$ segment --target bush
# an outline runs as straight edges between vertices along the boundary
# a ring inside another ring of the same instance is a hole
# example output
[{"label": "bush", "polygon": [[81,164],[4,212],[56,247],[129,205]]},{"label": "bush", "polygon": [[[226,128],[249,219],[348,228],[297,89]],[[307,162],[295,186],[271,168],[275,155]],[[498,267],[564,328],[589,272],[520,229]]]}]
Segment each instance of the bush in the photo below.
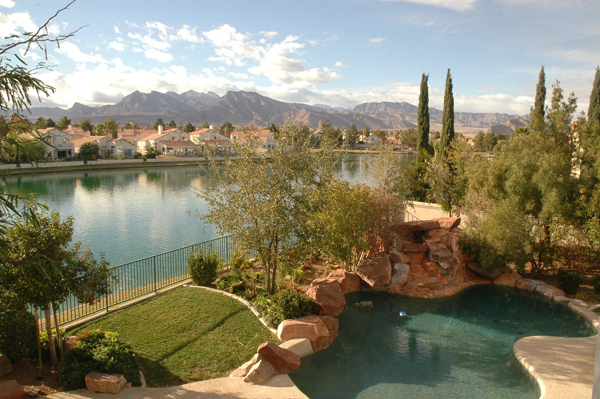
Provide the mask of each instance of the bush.
[{"label": "bush", "polygon": [[8,357],[12,363],[18,363],[22,358],[33,357],[37,349],[36,330],[35,316],[28,311],[27,304],[22,301],[13,294],[4,291],[0,289],[0,352]]},{"label": "bush", "polygon": [[[48,334],[46,330],[40,333],[41,352],[42,354],[42,361],[46,363],[51,363],[51,358],[48,340]],[[59,353],[58,339],[56,333],[56,328],[52,328],[53,337],[56,351]],[[65,331],[64,328],[58,328],[61,334],[61,338],[64,344]]]},{"label": "bush", "polygon": [[558,275],[561,288],[565,291],[566,294],[571,295],[576,294],[582,281],[582,277],[575,273],[564,270],[559,270]]},{"label": "bush", "polygon": [[264,290],[263,286],[259,284],[264,281],[264,272],[255,272],[249,271],[247,272],[234,272],[220,279],[217,283],[217,288],[243,297],[250,300],[257,296],[257,291],[259,292]]},{"label": "bush", "polygon": [[307,294],[288,289],[280,291],[269,299],[267,304],[263,303],[262,300],[255,301],[255,306],[264,310],[262,313],[265,320],[269,325],[275,328],[284,320],[299,318],[311,314],[312,310],[313,301]]},{"label": "bush", "polygon": [[600,294],[600,275],[595,275],[597,276],[594,276],[592,281],[593,283],[594,292],[597,294]]},{"label": "bush", "polygon": [[242,281],[241,274],[237,273],[232,273],[227,275],[220,279],[217,283],[217,288],[220,290],[229,292],[235,294],[243,293],[246,289],[244,282]]},{"label": "bush", "polygon": [[73,390],[85,387],[85,375],[92,371],[97,371],[112,374],[122,374],[128,381],[137,386],[141,385],[139,373],[140,368],[135,354],[130,345],[119,340],[117,333],[95,330],[82,332],[79,339],[71,349],[66,353],[65,358],[59,369],[59,377],[66,390]]},{"label": "bush", "polygon": [[214,252],[207,254],[203,253],[201,250],[197,252],[192,251],[188,260],[189,273],[195,285],[210,285],[216,278],[221,265],[221,259]]},{"label": "bush", "polygon": [[238,251],[234,251],[231,256],[230,263],[230,265],[231,269],[235,271],[245,269],[249,269],[252,267],[252,263],[248,260],[248,258],[244,252]]}]

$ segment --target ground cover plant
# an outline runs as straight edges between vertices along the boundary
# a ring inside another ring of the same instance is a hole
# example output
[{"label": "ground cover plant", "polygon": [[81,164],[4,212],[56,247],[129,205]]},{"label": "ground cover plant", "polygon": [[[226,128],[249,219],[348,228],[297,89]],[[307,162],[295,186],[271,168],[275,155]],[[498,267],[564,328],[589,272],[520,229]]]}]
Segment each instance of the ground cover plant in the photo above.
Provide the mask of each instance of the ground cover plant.
[{"label": "ground cover plant", "polygon": [[179,384],[191,381],[223,377],[255,354],[257,346],[268,340],[276,343],[277,340],[244,305],[233,299],[196,288],[178,288],[135,306],[119,311],[97,320],[93,321],[67,333],[72,335],[87,330],[99,329],[103,331],[117,332],[122,340],[130,344],[135,352],[148,384],[153,387]]}]

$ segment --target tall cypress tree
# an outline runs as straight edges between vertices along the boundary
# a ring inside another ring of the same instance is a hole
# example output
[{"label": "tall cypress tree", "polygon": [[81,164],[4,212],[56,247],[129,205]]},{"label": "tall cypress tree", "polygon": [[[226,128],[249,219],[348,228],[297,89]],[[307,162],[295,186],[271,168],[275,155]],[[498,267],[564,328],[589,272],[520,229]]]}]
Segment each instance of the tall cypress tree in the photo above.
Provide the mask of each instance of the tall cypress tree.
[{"label": "tall cypress tree", "polygon": [[453,89],[452,78],[450,74],[450,69],[448,69],[446,82],[444,102],[443,115],[442,128],[440,144],[440,155],[445,158],[449,147],[455,136],[454,123],[454,108]]},{"label": "tall cypress tree", "polygon": [[591,95],[590,100],[588,111],[588,120],[592,123],[600,123],[600,68],[596,68],[595,78]]},{"label": "tall cypress tree", "polygon": [[544,131],[545,104],[546,96],[545,77],[545,73],[544,68],[542,65],[539,75],[538,83],[536,89],[536,94],[534,106],[531,111],[531,122],[533,130]]},{"label": "tall cypress tree", "polygon": [[428,106],[428,76],[424,72],[422,75],[422,80],[420,88],[419,104],[418,109],[417,134],[417,147],[418,159],[423,159],[423,150],[429,151],[429,143],[430,121]]}]

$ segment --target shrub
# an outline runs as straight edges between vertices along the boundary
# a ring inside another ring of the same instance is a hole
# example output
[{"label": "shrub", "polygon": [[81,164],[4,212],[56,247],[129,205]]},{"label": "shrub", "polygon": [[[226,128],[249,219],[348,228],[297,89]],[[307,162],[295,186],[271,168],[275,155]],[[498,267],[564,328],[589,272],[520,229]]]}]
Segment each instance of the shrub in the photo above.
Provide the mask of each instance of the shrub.
[{"label": "shrub", "polygon": [[250,300],[254,298],[257,294],[257,291],[262,291],[263,287],[259,284],[264,281],[264,272],[255,272],[250,271],[246,272],[235,272],[221,278],[217,283],[217,288],[243,297]]},{"label": "shrub", "polygon": [[271,326],[276,328],[283,320],[299,318],[311,314],[312,310],[313,300],[307,295],[303,293],[288,289],[280,291],[269,299],[266,305],[261,301],[257,300],[259,309],[265,309],[262,313],[265,320]]},{"label": "shrub", "polygon": [[63,362],[59,369],[59,377],[66,390],[73,390],[85,387],[85,375],[92,371],[96,371],[114,374],[121,374],[134,385],[140,386],[139,366],[136,355],[130,345],[118,339],[118,334],[111,332],[102,332],[98,330],[84,331],[77,342],[66,354]]},{"label": "shrub", "polygon": [[561,288],[565,291],[566,294],[571,295],[576,294],[582,281],[582,277],[575,273],[564,270],[559,270],[558,275]]},{"label": "shrub", "polygon": [[[42,361],[46,363],[50,363],[51,361],[49,346],[48,339],[48,334],[46,330],[40,333],[41,352],[42,354]],[[54,339],[54,344],[58,354],[59,349],[57,336],[56,332],[56,328],[52,328],[53,337]],[[64,344],[65,331],[64,328],[59,328],[60,334]]]},{"label": "shrub", "polygon": [[252,267],[252,263],[249,261],[247,256],[244,252],[240,251],[234,251],[231,256],[230,263],[230,265],[231,269],[235,271],[245,269],[249,269]]},{"label": "shrub", "polygon": [[221,265],[221,260],[215,252],[205,254],[201,250],[196,252],[192,251],[188,260],[189,273],[193,281],[197,285],[210,285],[216,278]]},{"label": "shrub", "polygon": [[592,281],[593,283],[594,292],[597,294],[600,294],[600,275],[595,275],[597,276],[594,276]]},{"label": "shrub", "polygon": [[34,316],[28,311],[26,303],[20,300],[14,294],[0,290],[0,353],[5,354],[13,363],[17,363],[23,358],[32,357],[36,350],[36,326]]},{"label": "shrub", "polygon": [[246,289],[244,282],[242,281],[241,274],[237,273],[232,273],[227,275],[220,279],[217,283],[217,288],[220,290],[229,292],[235,294],[243,293]]}]

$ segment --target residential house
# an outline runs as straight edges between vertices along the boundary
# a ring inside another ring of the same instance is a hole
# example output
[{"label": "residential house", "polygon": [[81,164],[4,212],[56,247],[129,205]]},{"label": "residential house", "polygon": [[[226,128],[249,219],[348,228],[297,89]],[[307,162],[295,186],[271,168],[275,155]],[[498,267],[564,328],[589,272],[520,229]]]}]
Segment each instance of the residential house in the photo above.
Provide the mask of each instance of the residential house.
[{"label": "residential house", "polygon": [[164,155],[172,155],[181,156],[198,154],[198,148],[197,144],[190,140],[190,134],[175,128],[166,130],[163,130],[163,126],[159,126],[158,132],[154,134],[141,139],[137,143],[138,152],[145,153],[151,146]]},{"label": "residential house", "polygon": [[210,147],[214,149],[217,153],[221,153],[228,152],[232,144],[232,140],[221,134],[215,130],[208,128],[203,128],[190,133],[190,139],[200,146],[205,147]]},{"label": "residential house", "polygon": [[52,127],[48,128],[38,130],[38,134],[34,133],[25,134],[29,137],[35,138],[39,136],[45,141],[48,159],[62,159],[74,156],[74,146],[72,136],[57,129]]},{"label": "residential house", "polygon": [[114,139],[109,139],[108,144],[110,152],[110,156],[113,157],[118,158],[122,157],[127,158],[134,158],[137,151],[137,145],[135,141],[131,141],[124,138],[112,138]]},{"label": "residential house", "polygon": [[106,157],[110,156],[110,149],[108,144],[111,139],[107,136],[86,136],[80,137],[77,133],[73,140],[74,150],[75,154],[79,154],[79,151],[82,145],[88,142],[94,142],[98,144],[99,148],[99,157]]},{"label": "residential house", "polygon": [[276,146],[276,141],[274,137],[272,132],[268,129],[264,129],[260,130],[243,132],[245,131],[235,131],[231,133],[231,137],[233,141],[238,141],[243,142],[251,138],[257,141],[259,146],[259,149],[266,150],[274,149]]}]

